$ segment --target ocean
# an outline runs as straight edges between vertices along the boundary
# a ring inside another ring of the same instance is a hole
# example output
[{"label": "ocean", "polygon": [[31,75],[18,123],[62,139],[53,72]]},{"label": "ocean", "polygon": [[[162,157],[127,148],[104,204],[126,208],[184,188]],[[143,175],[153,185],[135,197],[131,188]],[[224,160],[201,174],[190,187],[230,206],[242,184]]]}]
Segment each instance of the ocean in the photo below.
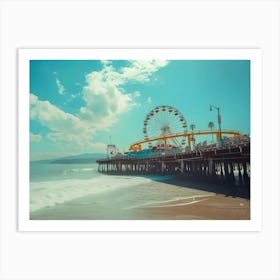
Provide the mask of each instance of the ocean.
[{"label": "ocean", "polygon": [[146,218],[138,215],[136,209],[148,206],[157,207],[158,205],[179,202],[183,199],[189,199],[195,197],[209,196],[209,192],[205,192],[200,190],[190,188],[190,189],[170,184],[161,184],[171,179],[171,176],[118,176],[101,174],[97,172],[98,164],[54,164],[46,162],[30,162],[30,219],[48,219],[52,220],[61,219],[73,219],[77,220],[88,219],[137,219]]}]

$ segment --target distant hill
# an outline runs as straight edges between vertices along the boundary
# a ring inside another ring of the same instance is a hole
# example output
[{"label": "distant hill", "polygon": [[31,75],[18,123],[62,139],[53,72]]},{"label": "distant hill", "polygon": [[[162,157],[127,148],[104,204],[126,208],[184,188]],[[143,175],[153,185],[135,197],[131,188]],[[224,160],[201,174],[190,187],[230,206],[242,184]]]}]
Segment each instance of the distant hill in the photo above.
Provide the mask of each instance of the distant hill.
[{"label": "distant hill", "polygon": [[95,160],[101,159],[106,157],[106,154],[100,153],[88,153],[86,154],[82,154],[73,156],[69,156],[61,158],[51,160],[47,160],[39,161],[37,162],[41,162],[55,164],[79,164],[94,163],[97,161]]},{"label": "distant hill", "polygon": [[32,160],[29,162],[34,163],[51,163],[49,162],[53,161],[53,159],[48,159],[44,160]]}]

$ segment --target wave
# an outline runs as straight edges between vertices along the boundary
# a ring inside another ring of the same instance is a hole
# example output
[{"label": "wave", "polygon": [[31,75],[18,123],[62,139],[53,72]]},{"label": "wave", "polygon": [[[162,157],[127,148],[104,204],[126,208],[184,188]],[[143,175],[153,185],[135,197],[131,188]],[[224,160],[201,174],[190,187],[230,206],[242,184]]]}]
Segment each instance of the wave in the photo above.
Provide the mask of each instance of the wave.
[{"label": "wave", "polygon": [[30,183],[30,212],[36,211],[42,208],[51,206],[85,196],[105,192],[112,191],[116,189],[134,186],[136,185],[149,183],[153,179],[142,177],[116,176],[112,176],[100,175],[100,176],[85,180],[86,179],[73,179],[50,181],[38,182],[34,182]]},{"label": "wave", "polygon": [[205,200],[203,199],[199,199],[205,197],[207,198],[211,196],[215,196],[216,194],[214,193],[210,193],[210,192],[206,194],[203,194],[188,196],[177,197],[170,199],[167,200],[151,201],[136,205],[124,208],[127,209],[140,208],[144,208],[148,207],[149,208],[168,207],[178,206],[191,204],[199,202]]},{"label": "wave", "polygon": [[93,171],[97,171],[97,168],[72,168],[74,169],[70,169],[69,171],[74,172],[82,172],[85,171],[83,172]]}]

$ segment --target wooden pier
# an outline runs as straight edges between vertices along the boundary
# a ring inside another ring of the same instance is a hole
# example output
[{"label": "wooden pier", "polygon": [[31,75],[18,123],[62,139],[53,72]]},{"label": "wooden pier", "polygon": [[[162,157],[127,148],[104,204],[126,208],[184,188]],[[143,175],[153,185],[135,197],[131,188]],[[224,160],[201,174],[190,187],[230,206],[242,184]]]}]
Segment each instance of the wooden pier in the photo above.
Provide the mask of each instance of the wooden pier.
[{"label": "wooden pier", "polygon": [[189,152],[169,155],[164,155],[146,158],[132,158],[122,157],[102,159],[97,161],[98,165],[98,171],[102,173],[116,175],[149,175],[153,174],[160,175],[182,175],[196,180],[200,180],[210,182],[221,182],[238,186],[250,186],[250,143],[227,147],[216,148],[208,150],[197,150]]}]

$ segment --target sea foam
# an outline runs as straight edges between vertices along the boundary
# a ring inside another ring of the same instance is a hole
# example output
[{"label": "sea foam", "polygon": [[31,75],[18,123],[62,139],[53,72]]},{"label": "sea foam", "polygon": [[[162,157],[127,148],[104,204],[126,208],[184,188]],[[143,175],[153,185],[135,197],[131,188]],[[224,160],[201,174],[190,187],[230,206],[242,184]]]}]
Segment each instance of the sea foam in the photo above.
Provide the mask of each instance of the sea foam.
[{"label": "sea foam", "polygon": [[151,179],[143,177],[115,176],[111,176],[102,175],[89,179],[74,179],[56,180],[41,182],[30,182],[30,212],[32,212],[41,209],[41,208],[53,206],[59,203],[63,203],[74,199],[89,195],[94,194],[111,191],[121,188],[130,187],[141,184],[145,184],[152,181]]}]

